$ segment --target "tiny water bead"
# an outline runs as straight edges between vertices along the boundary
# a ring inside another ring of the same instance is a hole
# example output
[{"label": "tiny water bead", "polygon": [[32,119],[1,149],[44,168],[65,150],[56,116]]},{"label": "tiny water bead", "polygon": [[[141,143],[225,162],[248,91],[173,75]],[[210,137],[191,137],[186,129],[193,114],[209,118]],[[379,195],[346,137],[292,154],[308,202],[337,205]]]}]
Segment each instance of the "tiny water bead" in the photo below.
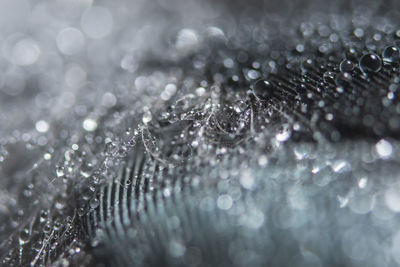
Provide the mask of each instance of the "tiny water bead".
[{"label": "tiny water bead", "polygon": [[366,73],[366,74],[380,71],[382,64],[380,57],[378,55],[371,53],[370,54],[366,54],[362,56],[359,62],[359,66],[362,72]]},{"label": "tiny water bead", "polygon": [[396,46],[389,46],[385,48],[382,53],[382,58],[385,64],[386,63],[392,63],[400,60],[400,49]]},{"label": "tiny water bead", "polygon": [[353,71],[355,66],[354,65],[352,61],[347,59],[344,59],[340,64],[339,68],[342,73],[349,72]]},{"label": "tiny water bead", "polygon": [[268,81],[263,79],[259,79],[261,80],[256,81],[253,86],[253,93],[257,98],[262,99],[268,98],[272,96],[274,91],[274,86]]},{"label": "tiny water bead", "polygon": [[49,129],[50,126],[49,125],[46,121],[42,120],[40,120],[36,122],[35,127],[38,132],[42,133],[46,133]]},{"label": "tiny water bead", "polygon": [[390,157],[392,155],[393,149],[392,144],[386,140],[385,139],[381,139],[378,143],[376,143],[375,147],[376,151],[379,156],[379,157],[384,158]]},{"label": "tiny water bead", "polygon": [[96,121],[92,119],[88,118],[83,121],[82,125],[84,129],[85,130],[89,132],[91,132],[95,130],[96,130],[96,129],[98,125]]},{"label": "tiny water bead", "polygon": [[335,79],[335,73],[330,71],[326,71],[323,75],[323,79],[325,83],[334,83]]},{"label": "tiny water bead", "polygon": [[91,209],[96,209],[99,205],[99,200],[96,198],[92,198],[89,203]]},{"label": "tiny water bead", "polygon": [[65,174],[65,168],[62,166],[57,166],[56,169],[56,173],[57,177],[63,177]]},{"label": "tiny water bead", "polygon": [[151,112],[147,111],[143,114],[143,115],[142,119],[143,123],[147,125],[152,119],[152,115]]},{"label": "tiny water bead", "polygon": [[19,237],[19,243],[20,245],[24,245],[25,243],[29,242],[30,236],[29,228],[25,228],[24,230],[20,232]]}]

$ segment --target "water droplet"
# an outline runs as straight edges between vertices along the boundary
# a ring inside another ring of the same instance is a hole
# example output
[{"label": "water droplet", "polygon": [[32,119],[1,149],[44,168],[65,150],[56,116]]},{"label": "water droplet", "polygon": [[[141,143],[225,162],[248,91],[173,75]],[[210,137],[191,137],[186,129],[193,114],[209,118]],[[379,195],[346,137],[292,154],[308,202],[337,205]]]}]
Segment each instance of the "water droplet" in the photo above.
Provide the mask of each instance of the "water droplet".
[{"label": "water droplet", "polygon": [[142,119],[142,120],[144,124],[148,124],[152,119],[152,115],[150,111],[148,111],[144,113]]},{"label": "water droplet", "polygon": [[89,203],[91,209],[96,209],[99,205],[99,200],[96,198],[92,198]]},{"label": "water droplet", "polygon": [[222,194],[224,195],[219,196],[217,200],[217,204],[220,209],[224,210],[228,210],[232,207],[233,201],[231,196],[227,194]]},{"label": "water droplet", "polygon": [[226,68],[232,68],[234,66],[234,62],[231,58],[228,58],[224,59],[223,63]]},{"label": "water droplet", "polygon": [[107,155],[112,155],[116,153],[118,149],[116,145],[112,142],[107,142],[109,143],[106,143],[105,147],[105,151]]},{"label": "water droplet", "polygon": [[133,138],[127,142],[127,146],[131,148],[135,146],[136,144],[136,142],[134,138]]},{"label": "water droplet", "polygon": [[363,189],[364,188],[367,186],[368,178],[364,177],[360,179],[358,183],[359,188]]},{"label": "water droplet", "polygon": [[347,59],[344,59],[340,64],[340,71],[344,73],[345,72],[352,72],[354,69],[354,65],[352,61]]},{"label": "water droplet", "polygon": [[65,174],[65,168],[62,166],[57,166],[56,169],[56,174],[58,178],[63,177]]},{"label": "water droplet", "polygon": [[163,191],[163,195],[166,197],[169,197],[171,194],[171,190],[169,188],[165,188]]},{"label": "water droplet", "polygon": [[86,214],[87,210],[85,208],[81,207],[77,209],[77,212],[79,216],[82,216]]},{"label": "water droplet", "polygon": [[291,134],[290,130],[287,128],[286,128],[281,131],[282,132],[277,133],[275,137],[277,141],[281,142],[285,142],[286,141],[290,138]]},{"label": "water droplet", "polygon": [[330,71],[326,71],[323,75],[323,79],[325,83],[334,83],[335,79],[335,73],[334,73]]},{"label": "water droplet", "polygon": [[249,70],[247,74],[247,77],[250,79],[254,80],[259,78],[260,77],[260,73],[258,71],[254,70]]},{"label": "water droplet", "polygon": [[396,46],[389,46],[385,48],[382,53],[382,58],[384,62],[385,63],[392,63],[398,61],[399,61],[400,57],[400,49]]},{"label": "water droplet", "polygon": [[385,158],[390,157],[392,153],[393,149],[391,143],[384,139],[381,139],[377,144],[376,142],[375,149],[376,151],[380,157]]},{"label": "water droplet", "polygon": [[49,129],[49,125],[46,121],[42,120],[40,120],[36,122],[35,127],[38,132],[43,133],[47,132]]},{"label": "water droplet", "polygon": [[367,54],[363,56],[362,56],[359,62],[359,66],[362,72],[367,73],[377,72],[381,69],[382,65],[381,59],[380,59],[378,55],[374,54]]},{"label": "water droplet", "polygon": [[253,86],[253,93],[257,98],[261,99],[265,99],[270,97],[273,95],[274,87],[269,81],[261,79],[261,80],[256,81]]},{"label": "water droplet", "polygon": [[51,224],[49,221],[47,221],[44,226],[42,230],[44,233],[49,233],[51,230],[52,229]]},{"label": "water droplet", "polygon": [[123,146],[121,146],[118,150],[118,156],[124,158],[122,157],[126,157],[127,155],[128,150],[127,147]]},{"label": "water droplet", "polygon": [[92,119],[88,118],[83,121],[82,125],[84,129],[85,130],[90,132],[96,130],[97,126],[98,126],[96,121]]},{"label": "water droplet", "polygon": [[30,233],[28,228],[25,228],[24,230],[20,232],[19,239],[19,243],[21,246],[28,242],[29,242],[30,237]]},{"label": "water droplet", "polygon": [[60,200],[59,200],[55,202],[55,205],[54,205],[57,210],[61,210],[65,208],[66,204],[67,203],[65,203]]},{"label": "water droplet", "polygon": [[364,30],[360,28],[356,28],[354,31],[354,35],[358,38],[362,38],[364,35]]},{"label": "water droplet", "polygon": [[[253,187],[255,183],[255,180],[253,176],[250,171],[244,171],[240,178],[240,184],[245,188],[251,190]],[[265,165],[261,165],[261,163],[260,166],[265,166],[267,163],[267,160],[265,156],[263,156],[265,160],[265,164]],[[264,160],[262,158],[261,161],[263,161]],[[260,160],[258,161],[260,162]]]},{"label": "water droplet", "polygon": [[195,90],[197,91],[195,91],[198,96],[203,96],[206,92],[205,88],[201,87],[200,87]]},{"label": "water droplet", "polygon": [[47,219],[48,215],[49,214],[45,211],[43,209],[40,213],[39,220],[40,223],[45,223]]},{"label": "water droplet", "polygon": [[300,44],[296,45],[296,51],[300,53],[304,52],[304,48],[305,49],[303,44]]}]

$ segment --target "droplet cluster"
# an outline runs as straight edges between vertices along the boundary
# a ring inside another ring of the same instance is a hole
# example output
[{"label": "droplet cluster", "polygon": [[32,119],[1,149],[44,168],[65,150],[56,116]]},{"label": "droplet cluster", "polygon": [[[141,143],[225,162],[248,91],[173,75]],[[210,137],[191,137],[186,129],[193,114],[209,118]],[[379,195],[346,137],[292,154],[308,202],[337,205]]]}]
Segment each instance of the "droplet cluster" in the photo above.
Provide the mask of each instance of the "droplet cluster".
[{"label": "droplet cluster", "polygon": [[311,0],[300,7],[292,1],[266,1],[257,5],[251,1],[215,2],[207,1],[122,1],[118,4],[92,1],[46,1],[6,0],[0,3],[0,175],[3,179],[0,194],[0,252],[4,266],[93,265],[103,248],[109,252],[110,262],[116,265],[247,266],[285,266],[295,263],[304,266],[346,265],[357,266],[392,266],[400,264],[400,194],[398,176],[400,156],[399,47],[400,30],[394,10],[400,8],[394,0],[388,8],[382,1],[349,1],[350,11],[344,12],[336,2],[320,4]]}]

